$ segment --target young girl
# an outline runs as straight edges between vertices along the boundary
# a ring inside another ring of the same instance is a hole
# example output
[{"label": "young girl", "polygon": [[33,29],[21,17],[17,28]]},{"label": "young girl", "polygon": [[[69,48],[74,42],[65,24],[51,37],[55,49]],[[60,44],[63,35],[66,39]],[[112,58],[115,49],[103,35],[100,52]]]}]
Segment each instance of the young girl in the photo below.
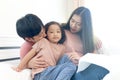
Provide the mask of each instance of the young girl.
[{"label": "young girl", "polygon": [[[50,71],[55,69],[52,69],[58,66],[55,66],[58,60],[62,57],[65,52],[64,53],[65,49],[65,48],[62,43],[64,42],[66,37],[65,38],[65,33],[63,29],[62,28],[59,23],[52,21],[54,22],[50,22],[45,25],[45,32],[47,36],[45,37],[47,38],[38,39],[36,39],[40,37],[34,37],[34,39],[36,42],[33,46],[33,47],[25,56],[21,61],[19,65],[15,68],[13,69],[19,72],[20,71],[24,69],[24,68],[32,57],[42,56],[42,58],[44,58],[49,65],[49,67],[41,68],[33,68],[32,71],[32,76],[34,79],[35,80],[70,80],[70,79],[76,70],[76,66],[73,62],[69,60],[63,64],[60,65],[64,67],[60,67],[59,72],[56,72],[54,77],[55,78],[51,77]],[[66,74],[70,73],[69,74],[69,75]],[[38,40],[40,41],[37,41]]]}]

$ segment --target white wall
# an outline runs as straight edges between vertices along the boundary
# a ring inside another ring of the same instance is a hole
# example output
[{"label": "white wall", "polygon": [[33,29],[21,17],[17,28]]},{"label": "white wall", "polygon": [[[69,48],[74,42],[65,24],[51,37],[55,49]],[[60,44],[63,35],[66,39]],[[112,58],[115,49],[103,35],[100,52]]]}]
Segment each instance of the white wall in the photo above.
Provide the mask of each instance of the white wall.
[{"label": "white wall", "polygon": [[[49,21],[54,20],[60,22],[66,22],[74,8],[73,0],[0,0],[0,45],[9,44],[11,45],[12,43],[11,42],[14,42],[14,45],[18,44],[19,41],[20,45],[22,43],[22,39],[18,37],[18,35],[16,34],[16,30],[15,23],[16,25],[16,20],[28,13],[33,13],[39,16],[42,20],[44,24]],[[109,51],[115,54],[118,53],[120,53],[120,36],[119,38],[120,30],[120,23],[119,21],[120,17],[119,0],[83,0],[85,1],[84,3],[86,7],[90,8],[92,15],[93,25],[95,34],[102,40],[104,45],[109,49]],[[5,38],[8,40],[6,44],[6,40],[3,38]],[[12,41],[9,39],[12,37]],[[15,36],[15,39],[13,39],[14,38]]]},{"label": "white wall", "polygon": [[118,54],[116,53],[120,54],[120,34],[119,36],[120,32],[120,11],[119,6],[120,8],[119,1],[120,0],[91,0],[93,1],[89,0],[85,0],[85,6],[86,6],[91,10],[93,22],[94,31],[96,35],[100,37],[100,38],[103,42],[109,51],[109,52],[113,54]]},{"label": "white wall", "polygon": [[[10,40],[10,35],[13,39],[13,37],[17,37],[18,40],[18,38],[20,39],[16,33],[16,28],[15,23],[16,25],[16,20],[29,13],[31,13],[35,14],[41,18],[44,24],[47,22],[54,20],[60,22],[66,22],[67,5],[66,0],[0,0],[0,39],[3,40],[4,37],[8,37]],[[1,43],[0,44],[3,44],[1,40]],[[10,42],[9,40],[6,42]]]}]

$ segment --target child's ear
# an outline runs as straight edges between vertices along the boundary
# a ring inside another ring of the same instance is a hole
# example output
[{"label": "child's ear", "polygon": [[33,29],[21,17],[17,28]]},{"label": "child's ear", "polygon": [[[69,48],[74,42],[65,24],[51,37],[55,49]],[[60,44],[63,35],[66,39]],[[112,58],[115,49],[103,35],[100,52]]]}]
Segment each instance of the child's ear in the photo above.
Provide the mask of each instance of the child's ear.
[{"label": "child's ear", "polygon": [[25,40],[29,42],[34,42],[33,38],[27,38],[26,36]]}]

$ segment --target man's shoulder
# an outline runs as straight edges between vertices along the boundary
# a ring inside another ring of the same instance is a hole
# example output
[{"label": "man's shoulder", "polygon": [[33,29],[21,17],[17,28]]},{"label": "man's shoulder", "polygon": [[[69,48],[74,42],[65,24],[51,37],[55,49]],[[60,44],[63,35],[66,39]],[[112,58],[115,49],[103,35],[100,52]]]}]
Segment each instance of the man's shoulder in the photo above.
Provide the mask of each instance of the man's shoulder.
[{"label": "man's shoulder", "polygon": [[31,46],[35,43],[25,41],[22,45],[22,47],[26,47]]}]

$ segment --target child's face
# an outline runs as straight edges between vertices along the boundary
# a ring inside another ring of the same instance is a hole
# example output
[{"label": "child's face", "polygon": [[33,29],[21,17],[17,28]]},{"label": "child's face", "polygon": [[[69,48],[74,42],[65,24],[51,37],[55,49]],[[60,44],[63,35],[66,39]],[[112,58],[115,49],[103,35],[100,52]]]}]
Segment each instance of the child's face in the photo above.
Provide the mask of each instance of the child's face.
[{"label": "child's face", "polygon": [[62,36],[62,34],[61,30],[59,26],[55,24],[51,25],[50,25],[49,29],[48,27],[47,36],[48,40],[53,43],[58,43]]},{"label": "child's face", "polygon": [[46,31],[42,28],[41,32],[37,35],[32,38],[34,41],[35,42],[37,42],[38,41],[46,36],[45,32]]}]

